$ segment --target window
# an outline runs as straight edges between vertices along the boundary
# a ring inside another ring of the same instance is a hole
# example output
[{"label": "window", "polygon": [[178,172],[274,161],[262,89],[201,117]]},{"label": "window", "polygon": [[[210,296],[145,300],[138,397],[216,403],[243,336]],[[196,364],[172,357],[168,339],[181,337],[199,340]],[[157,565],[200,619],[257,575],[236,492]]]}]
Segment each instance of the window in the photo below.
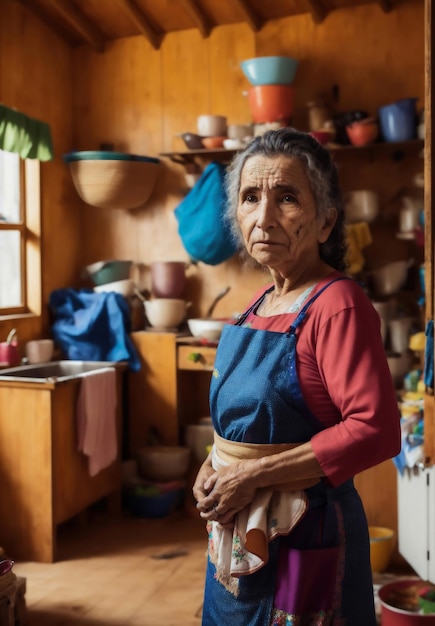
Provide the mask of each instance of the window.
[{"label": "window", "polygon": [[0,150],[0,315],[26,314],[31,312],[40,313],[40,226],[39,203],[39,162],[35,160],[22,160],[18,154]]}]

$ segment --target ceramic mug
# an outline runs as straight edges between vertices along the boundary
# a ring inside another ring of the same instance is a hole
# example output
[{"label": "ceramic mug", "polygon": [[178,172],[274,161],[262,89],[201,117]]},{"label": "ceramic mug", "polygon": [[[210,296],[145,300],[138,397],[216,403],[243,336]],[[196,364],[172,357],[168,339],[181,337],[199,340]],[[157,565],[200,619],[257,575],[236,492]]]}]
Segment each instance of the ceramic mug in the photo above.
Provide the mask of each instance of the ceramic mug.
[{"label": "ceramic mug", "polygon": [[161,261],[151,263],[151,288],[153,295],[157,298],[163,298],[178,299],[183,297],[186,285],[186,272],[187,264],[182,261]]}]

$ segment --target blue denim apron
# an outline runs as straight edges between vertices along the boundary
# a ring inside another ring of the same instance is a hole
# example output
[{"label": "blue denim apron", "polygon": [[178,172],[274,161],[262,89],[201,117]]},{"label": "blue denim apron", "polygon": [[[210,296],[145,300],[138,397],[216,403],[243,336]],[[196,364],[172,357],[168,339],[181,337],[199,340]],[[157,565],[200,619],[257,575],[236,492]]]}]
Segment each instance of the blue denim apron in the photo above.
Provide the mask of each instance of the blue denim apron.
[{"label": "blue denim apron", "polygon": [[[288,536],[276,539],[269,544],[269,561],[261,570],[239,579],[239,596],[235,596],[215,579],[215,566],[209,561],[207,566],[202,625],[207,626],[289,626],[302,624],[308,626],[376,626],[369,555],[369,541],[366,517],[358,494],[350,480],[336,488],[331,488],[323,481],[306,491],[310,507],[304,517]],[[311,305],[332,282],[347,278],[343,276],[328,283],[305,304],[286,333],[252,329],[243,325],[249,314],[257,309],[265,294],[244,313],[236,324],[225,326],[218,346],[210,391],[210,408],[215,430],[222,437],[231,441],[258,443],[304,443],[324,427],[311,412],[304,400],[299,383],[296,366],[296,346],[298,335]]]}]

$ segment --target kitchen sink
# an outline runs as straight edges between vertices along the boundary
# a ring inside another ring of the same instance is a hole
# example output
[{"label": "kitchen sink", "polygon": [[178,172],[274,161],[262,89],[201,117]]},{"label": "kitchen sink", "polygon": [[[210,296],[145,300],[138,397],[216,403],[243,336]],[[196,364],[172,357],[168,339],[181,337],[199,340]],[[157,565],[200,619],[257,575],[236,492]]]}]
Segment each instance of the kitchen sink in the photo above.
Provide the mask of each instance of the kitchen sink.
[{"label": "kitchen sink", "polygon": [[61,360],[45,363],[19,366],[0,370],[0,381],[14,382],[51,383],[62,382],[83,376],[94,371],[109,367],[114,367],[117,363],[108,361],[100,361],[96,362],[90,361],[81,361]]}]

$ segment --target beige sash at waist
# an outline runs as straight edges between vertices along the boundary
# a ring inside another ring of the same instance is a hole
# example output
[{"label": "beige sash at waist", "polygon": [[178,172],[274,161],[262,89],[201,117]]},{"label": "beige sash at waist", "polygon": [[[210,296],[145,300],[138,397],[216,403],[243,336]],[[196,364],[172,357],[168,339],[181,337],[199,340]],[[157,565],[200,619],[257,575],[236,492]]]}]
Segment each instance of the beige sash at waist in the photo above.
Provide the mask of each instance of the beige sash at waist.
[{"label": "beige sash at waist", "polygon": [[298,443],[264,444],[247,443],[231,441],[223,438],[214,431],[214,442],[219,452],[219,456],[225,461],[229,463],[233,461],[260,458],[264,456],[268,456],[292,449],[302,444]]},{"label": "beige sash at waist", "polygon": [[[244,460],[257,459],[290,450],[297,447],[302,444],[298,443],[262,444],[238,442],[230,441],[221,437],[215,431],[214,436],[214,443],[219,459],[225,464],[230,464],[234,462]],[[283,482],[278,485],[271,485],[269,489],[276,490],[287,490],[289,487]]]}]

